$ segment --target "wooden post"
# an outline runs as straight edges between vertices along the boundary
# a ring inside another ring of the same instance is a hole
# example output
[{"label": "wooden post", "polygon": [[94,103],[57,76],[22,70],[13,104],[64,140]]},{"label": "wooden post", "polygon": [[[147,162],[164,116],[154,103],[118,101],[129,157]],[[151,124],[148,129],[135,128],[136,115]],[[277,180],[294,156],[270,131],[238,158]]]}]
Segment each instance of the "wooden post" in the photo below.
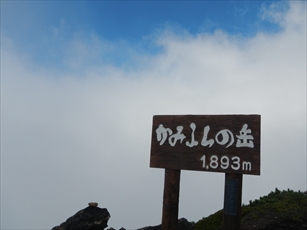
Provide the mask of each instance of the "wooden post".
[{"label": "wooden post", "polygon": [[163,198],[163,206],[162,223],[161,230],[177,230],[178,220],[179,197],[180,181],[180,170],[169,169],[165,169],[164,193]]},{"label": "wooden post", "polygon": [[224,204],[224,210],[223,229],[226,230],[239,230],[240,228],[241,209],[242,193],[242,181],[243,175],[241,174],[225,173],[225,183]]}]

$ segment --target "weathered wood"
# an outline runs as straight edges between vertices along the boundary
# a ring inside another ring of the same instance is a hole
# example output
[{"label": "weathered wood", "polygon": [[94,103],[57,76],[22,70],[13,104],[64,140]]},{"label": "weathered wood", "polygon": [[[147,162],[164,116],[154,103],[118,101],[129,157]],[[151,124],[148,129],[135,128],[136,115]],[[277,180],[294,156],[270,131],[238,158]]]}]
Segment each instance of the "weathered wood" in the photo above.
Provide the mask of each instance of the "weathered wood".
[{"label": "weathered wood", "polygon": [[242,195],[242,185],[243,175],[241,174],[232,174],[226,173],[225,176],[225,182],[224,203],[223,228],[225,230],[239,230],[240,228],[241,209]]},{"label": "weathered wood", "polygon": [[163,200],[163,206],[162,221],[161,230],[177,230],[178,220],[179,199],[180,181],[180,170],[169,169],[165,169],[164,191]]},{"label": "weathered wood", "polygon": [[[260,175],[260,115],[155,115],[153,119],[151,148],[150,167],[160,168],[177,169],[231,173]],[[251,143],[252,147],[247,145]]]}]

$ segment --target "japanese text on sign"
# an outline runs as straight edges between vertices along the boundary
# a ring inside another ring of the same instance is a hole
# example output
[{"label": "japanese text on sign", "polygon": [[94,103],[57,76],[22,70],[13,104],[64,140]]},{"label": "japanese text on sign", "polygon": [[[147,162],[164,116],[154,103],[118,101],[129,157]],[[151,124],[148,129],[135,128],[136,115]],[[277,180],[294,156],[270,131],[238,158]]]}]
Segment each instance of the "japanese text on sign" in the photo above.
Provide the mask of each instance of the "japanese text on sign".
[{"label": "japanese text on sign", "polygon": [[[210,126],[208,125],[204,127],[202,140],[201,141],[201,146],[207,146],[211,147],[215,142],[220,145],[226,145],[226,149],[233,144],[235,140],[233,134],[230,130],[226,129],[221,130],[215,135],[215,139],[208,139],[207,137],[210,130]],[[160,145],[163,145],[167,138],[170,145],[175,146],[178,140],[181,144],[186,137],[182,132],[183,130],[183,126],[176,126],[177,133],[173,134],[173,131],[169,128],[165,128],[161,123],[156,130],[157,141],[159,141]],[[242,128],[239,132],[241,134],[236,135],[237,139],[236,143],[236,147],[246,147],[253,148],[254,146],[253,142],[254,136],[250,135],[251,131],[245,123]],[[199,142],[195,140],[194,134],[196,127],[196,123],[191,123],[190,126],[192,130],[191,137],[191,141],[185,141],[186,146],[191,147],[198,146]],[[222,137],[221,141],[219,137]]]},{"label": "japanese text on sign", "polygon": [[260,115],[155,115],[153,119],[151,146],[150,166],[158,168],[180,169],[205,171],[239,173],[260,175]]}]

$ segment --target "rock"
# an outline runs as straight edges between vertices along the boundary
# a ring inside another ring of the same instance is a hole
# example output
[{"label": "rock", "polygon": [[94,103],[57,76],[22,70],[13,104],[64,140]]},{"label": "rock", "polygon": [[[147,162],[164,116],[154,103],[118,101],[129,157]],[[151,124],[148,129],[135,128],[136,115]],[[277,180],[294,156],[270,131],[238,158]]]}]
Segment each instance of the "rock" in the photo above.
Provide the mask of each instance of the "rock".
[{"label": "rock", "polygon": [[93,207],[97,207],[98,205],[98,203],[94,202],[89,202],[88,205]]},{"label": "rock", "polygon": [[158,226],[149,226],[137,229],[138,230],[161,230],[161,225],[156,225]]},{"label": "rock", "polygon": [[53,228],[51,229],[54,230],[102,230],[106,228],[108,226],[107,223],[110,217],[110,215],[106,208],[99,208],[97,203],[93,202],[90,202],[88,207],[79,211],[60,225]]},{"label": "rock", "polygon": [[195,224],[190,223],[187,219],[183,218],[182,218],[178,220],[178,230],[192,230],[194,225]]},{"label": "rock", "polygon": [[[111,228],[106,229],[108,230],[117,230],[115,229],[111,227]],[[121,230],[126,230],[126,229],[122,227],[123,228],[118,229]]]},{"label": "rock", "polygon": [[[176,229],[181,230],[192,230],[194,225],[187,220],[188,219],[182,218],[178,220],[178,228]],[[161,225],[156,225],[158,226],[150,226],[138,229],[136,230],[161,230]]]}]

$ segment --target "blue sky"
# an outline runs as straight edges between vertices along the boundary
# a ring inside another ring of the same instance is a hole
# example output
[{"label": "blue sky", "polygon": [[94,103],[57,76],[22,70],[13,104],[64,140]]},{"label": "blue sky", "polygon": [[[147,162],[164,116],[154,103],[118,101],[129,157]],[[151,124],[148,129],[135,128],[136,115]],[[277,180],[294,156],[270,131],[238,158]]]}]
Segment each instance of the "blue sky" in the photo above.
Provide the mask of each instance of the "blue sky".
[{"label": "blue sky", "polygon": [[[168,29],[178,34],[186,33],[192,36],[202,33],[213,33],[217,30],[222,30],[232,35],[246,37],[254,36],[256,32],[262,31],[271,33],[280,30],[279,25],[261,18],[261,9],[271,3],[266,1],[87,1],[2,1],[2,32],[4,36],[10,37],[19,48],[30,54],[32,58],[44,65],[62,65],[64,61],[58,58],[63,55],[68,42],[77,37],[89,43],[91,35],[96,36],[100,39],[116,46],[120,43],[124,43],[140,52],[149,52],[154,53],[161,52],[161,48],[155,43],[155,39],[158,34]],[[106,55],[109,62],[116,65],[121,65],[130,59],[121,45],[118,51],[105,52],[102,56]],[[287,8],[286,2],[282,2],[281,8]]]},{"label": "blue sky", "polygon": [[[1,229],[51,229],[93,201],[108,209],[111,215],[109,226],[115,228],[135,229],[161,223],[164,170],[149,168],[152,121],[153,115],[216,114],[261,114],[261,176],[244,175],[242,203],[247,203],[278,188],[306,191],[306,1],[59,1],[1,1],[1,213]],[[185,170],[181,174],[179,216],[195,222],[223,208],[224,173],[194,172]]]}]

